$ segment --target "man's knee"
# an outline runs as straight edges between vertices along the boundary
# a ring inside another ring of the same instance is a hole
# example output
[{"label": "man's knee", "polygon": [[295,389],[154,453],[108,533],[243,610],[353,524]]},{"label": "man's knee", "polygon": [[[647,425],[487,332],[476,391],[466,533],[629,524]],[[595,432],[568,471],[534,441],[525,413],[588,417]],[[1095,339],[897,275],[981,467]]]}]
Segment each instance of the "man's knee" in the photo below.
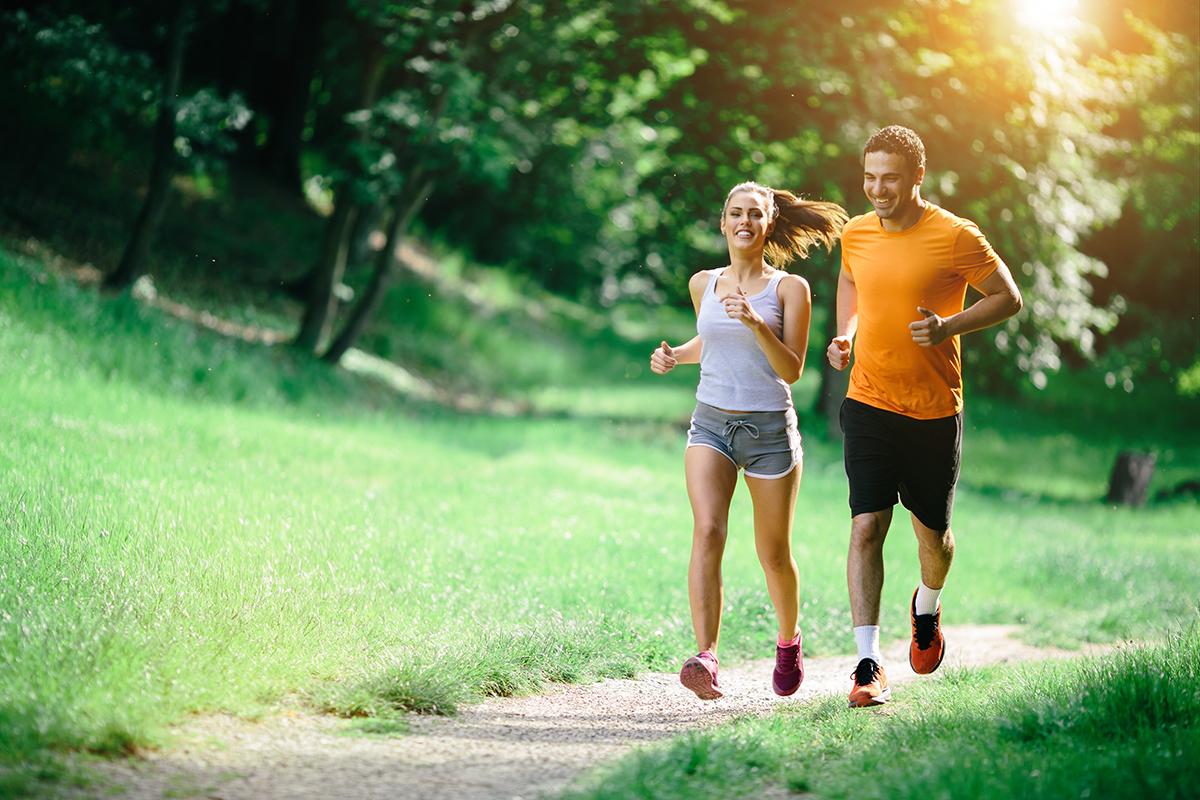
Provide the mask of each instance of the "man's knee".
[{"label": "man's knee", "polygon": [[851,542],[852,546],[859,549],[874,550],[882,547],[890,521],[890,515],[868,513],[855,516],[852,520]]},{"label": "man's knee", "polygon": [[945,528],[936,528],[930,527],[922,522],[913,515],[912,519],[914,531],[916,533],[919,540],[932,546],[952,546],[954,537],[951,529],[948,524]]}]

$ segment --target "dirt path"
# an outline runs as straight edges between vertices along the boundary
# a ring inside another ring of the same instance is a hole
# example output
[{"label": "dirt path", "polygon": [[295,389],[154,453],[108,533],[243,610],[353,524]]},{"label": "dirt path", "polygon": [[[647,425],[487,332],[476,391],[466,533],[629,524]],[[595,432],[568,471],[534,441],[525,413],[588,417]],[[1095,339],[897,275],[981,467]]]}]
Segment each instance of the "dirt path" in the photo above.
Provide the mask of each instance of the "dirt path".
[{"label": "dirt path", "polygon": [[[680,686],[674,674],[650,674],[635,680],[607,680],[593,685],[556,687],[541,696],[492,700],[467,708],[456,718],[415,717],[409,734],[389,738],[346,735],[346,722],[332,717],[288,712],[254,723],[222,715],[191,720],[179,726],[177,745],[139,758],[101,764],[101,775],[115,785],[93,787],[97,796],[136,798],[220,798],[224,800],[283,798],[364,798],[530,800],[561,790],[584,771],[639,746],[743,716],[765,714],[783,703],[798,703],[848,691],[851,656],[806,659],[806,680],[794,698],[778,699],[769,689],[770,660],[728,665],[720,670],[724,699],[703,703]],[[945,668],[1079,655],[1058,650],[1034,648],[1015,640],[1016,626],[948,626]],[[890,681],[898,685],[917,677],[908,669],[906,643],[884,650]]]}]

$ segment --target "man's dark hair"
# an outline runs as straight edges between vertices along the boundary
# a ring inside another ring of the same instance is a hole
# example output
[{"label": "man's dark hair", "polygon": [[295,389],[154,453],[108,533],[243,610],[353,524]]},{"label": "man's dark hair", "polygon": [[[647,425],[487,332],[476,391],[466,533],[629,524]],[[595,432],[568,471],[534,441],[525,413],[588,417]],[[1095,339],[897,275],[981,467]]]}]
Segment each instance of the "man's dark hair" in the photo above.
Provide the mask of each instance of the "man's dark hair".
[{"label": "man's dark hair", "polygon": [[914,173],[918,167],[925,167],[925,151],[923,143],[918,135],[910,129],[899,125],[889,125],[874,133],[868,140],[864,149],[864,157],[871,152],[883,152],[901,155]]}]

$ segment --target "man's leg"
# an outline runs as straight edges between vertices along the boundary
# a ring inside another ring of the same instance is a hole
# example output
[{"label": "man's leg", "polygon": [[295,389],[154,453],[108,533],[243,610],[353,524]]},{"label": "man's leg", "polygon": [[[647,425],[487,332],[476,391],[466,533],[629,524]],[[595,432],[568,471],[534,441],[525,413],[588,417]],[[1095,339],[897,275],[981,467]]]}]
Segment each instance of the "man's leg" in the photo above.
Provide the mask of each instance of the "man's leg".
[{"label": "man's leg", "polygon": [[849,483],[852,521],[847,567],[847,579],[858,659],[849,698],[851,707],[868,707],[886,702],[890,694],[879,646],[879,624],[880,598],[884,577],[883,545],[890,525],[897,496],[900,455],[897,448],[894,414],[848,399],[843,403],[841,417],[846,470]]},{"label": "man's leg", "polygon": [[939,667],[945,654],[945,640],[940,628],[940,595],[954,555],[954,536],[948,527],[940,530],[928,527],[912,514],[912,525],[918,541],[918,551],[921,569],[921,580],[912,598],[910,609],[910,619],[912,630],[909,658],[911,668],[918,674],[930,674]]},{"label": "man's leg", "polygon": [[881,511],[858,514],[853,517],[847,569],[847,576],[853,624],[856,628],[862,626],[879,626],[880,597],[884,578],[883,546],[893,515],[892,507]]},{"label": "man's leg", "polygon": [[[952,531],[948,528],[944,530],[937,530],[927,527],[914,515],[910,514],[913,528],[918,542],[918,553],[921,571],[921,580],[924,588],[940,594],[951,565],[955,550],[955,543]],[[923,590],[919,589],[917,604],[919,614],[932,613],[936,610],[937,596],[928,598],[920,596]],[[931,608],[928,601],[932,601]]]},{"label": "man's leg", "polygon": [[962,414],[953,417],[923,421],[913,420],[905,425],[910,444],[905,451],[909,455],[900,489],[901,500],[910,511],[913,529],[917,539],[921,573],[921,580],[913,595],[910,607],[912,634],[909,657],[911,667],[917,674],[929,674],[939,667],[945,652],[945,642],[940,627],[940,596],[953,559],[955,544],[950,522],[961,457]]},{"label": "man's leg", "polygon": [[882,662],[879,644],[879,607],[884,575],[883,545],[892,517],[892,508],[881,511],[858,514],[853,517],[847,572],[854,632],[859,659],[854,672],[849,701],[850,707],[869,707],[885,703],[890,698],[890,690]]}]

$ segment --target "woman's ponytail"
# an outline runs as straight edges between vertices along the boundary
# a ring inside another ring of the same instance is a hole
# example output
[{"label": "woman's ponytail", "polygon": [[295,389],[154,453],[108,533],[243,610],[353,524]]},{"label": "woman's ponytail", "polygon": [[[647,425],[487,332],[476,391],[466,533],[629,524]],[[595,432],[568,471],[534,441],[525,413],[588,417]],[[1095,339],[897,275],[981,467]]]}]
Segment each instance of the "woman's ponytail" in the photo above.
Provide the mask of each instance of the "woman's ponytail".
[{"label": "woman's ponytail", "polygon": [[774,216],[775,226],[766,243],[765,252],[773,265],[781,267],[796,258],[806,258],[810,248],[816,245],[823,245],[829,252],[840,236],[842,229],[849,219],[847,213],[840,205],[831,202],[803,200],[787,190],[769,189],[776,212]]}]

